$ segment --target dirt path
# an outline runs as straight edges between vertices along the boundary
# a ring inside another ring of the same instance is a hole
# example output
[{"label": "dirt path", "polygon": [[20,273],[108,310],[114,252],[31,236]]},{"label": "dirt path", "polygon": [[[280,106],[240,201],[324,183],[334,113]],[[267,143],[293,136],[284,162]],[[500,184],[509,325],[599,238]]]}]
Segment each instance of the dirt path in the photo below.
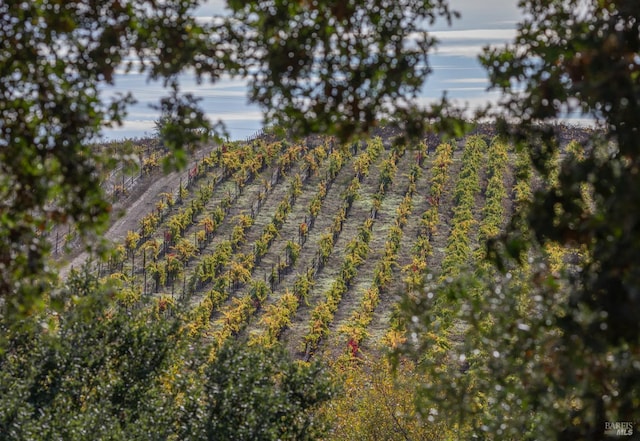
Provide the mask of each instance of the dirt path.
[{"label": "dirt path", "polygon": [[[181,171],[175,171],[165,175],[160,171],[141,179],[139,184],[132,189],[131,193],[126,199],[115,203],[111,223],[108,229],[100,239],[105,239],[113,244],[124,239],[128,231],[134,231],[138,229],[140,220],[147,214],[155,209],[155,204],[159,199],[160,194],[166,192],[173,192],[178,188],[181,178],[186,184],[188,177],[189,169],[198,161],[202,154],[210,151],[212,147],[208,146],[194,152],[187,168]],[[65,280],[71,269],[81,267],[91,255],[86,250],[79,253],[72,251],[67,258],[63,255],[59,262],[59,280]]]}]

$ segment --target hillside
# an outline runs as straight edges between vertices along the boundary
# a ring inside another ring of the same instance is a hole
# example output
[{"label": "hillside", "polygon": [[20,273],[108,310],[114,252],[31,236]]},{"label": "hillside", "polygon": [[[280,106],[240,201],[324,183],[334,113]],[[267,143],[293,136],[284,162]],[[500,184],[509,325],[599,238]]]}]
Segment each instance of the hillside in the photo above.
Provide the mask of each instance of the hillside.
[{"label": "hillside", "polygon": [[[114,222],[106,237],[119,245],[109,261],[92,265],[98,276],[115,282],[121,303],[134,307],[139,302],[155,302],[159,314],[184,314],[189,332],[203,335],[214,343],[214,348],[229,338],[243,338],[250,344],[272,345],[280,339],[295,357],[308,360],[322,353],[334,357],[346,352],[355,354],[398,343],[403,337],[402,326],[394,317],[394,305],[400,293],[454,274],[478,256],[482,241],[500,231],[518,200],[512,170],[516,156],[505,143],[493,141],[490,129],[456,142],[444,143],[433,137],[416,146],[392,147],[393,132],[358,143],[338,145],[332,139],[314,138],[297,143],[264,137],[248,143],[232,143],[200,150],[186,172],[144,179],[121,206],[125,214]],[[63,277],[72,264],[75,268],[87,257],[81,254],[62,270]]]}]

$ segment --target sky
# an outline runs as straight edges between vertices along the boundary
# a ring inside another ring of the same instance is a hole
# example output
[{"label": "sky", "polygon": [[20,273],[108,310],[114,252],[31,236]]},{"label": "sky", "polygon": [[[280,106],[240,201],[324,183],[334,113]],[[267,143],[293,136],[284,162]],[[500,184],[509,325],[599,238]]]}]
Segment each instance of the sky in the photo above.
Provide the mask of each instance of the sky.
[{"label": "sky", "polygon": [[[485,45],[501,45],[513,39],[516,25],[520,17],[516,0],[449,0],[450,8],[461,13],[461,18],[454,21],[450,27],[444,22],[436,23],[430,31],[441,41],[429,60],[434,71],[423,86],[418,102],[424,105],[437,100],[446,91],[448,97],[459,104],[474,108],[490,102],[495,102],[498,97],[497,92],[487,92],[487,74],[476,59]],[[256,133],[262,126],[262,113],[257,106],[248,103],[246,83],[240,79],[223,79],[214,85],[206,84],[198,85],[186,75],[181,78],[181,87],[184,92],[190,92],[203,99],[200,104],[212,121],[223,120],[232,139],[244,139]],[[105,139],[117,139],[142,137],[153,134],[154,124],[158,117],[157,111],[151,108],[164,93],[159,83],[148,83],[145,75],[134,73],[120,73],[115,76],[115,86],[102,90],[105,96],[119,92],[133,91],[137,103],[130,107],[123,128],[104,130]],[[198,9],[195,15],[206,18],[224,11],[225,0],[207,0]]]}]

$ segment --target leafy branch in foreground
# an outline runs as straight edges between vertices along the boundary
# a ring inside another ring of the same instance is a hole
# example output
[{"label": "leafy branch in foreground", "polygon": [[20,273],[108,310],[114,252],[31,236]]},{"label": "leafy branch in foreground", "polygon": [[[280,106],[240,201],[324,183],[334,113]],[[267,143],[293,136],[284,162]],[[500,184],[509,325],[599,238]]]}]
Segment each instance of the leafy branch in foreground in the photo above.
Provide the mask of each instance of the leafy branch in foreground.
[{"label": "leafy branch in foreground", "polygon": [[[321,2],[316,3],[277,1],[270,3],[233,0],[229,5],[238,24],[233,33],[233,41],[239,43],[240,54],[250,79],[252,100],[264,108],[268,121],[302,134],[313,133],[337,134],[342,139],[368,132],[382,118],[392,116],[411,136],[421,136],[427,124],[439,113],[419,111],[413,100],[418,94],[431,70],[428,55],[437,41],[425,31],[439,19],[449,22],[457,16],[444,0],[403,0],[391,2],[379,0],[360,1],[350,0],[341,3]],[[254,35],[248,40],[244,35]]]},{"label": "leafy branch in foreground", "polygon": [[200,338],[190,339],[176,314],[167,312],[175,307],[167,297],[152,301],[150,306],[130,308],[119,280],[103,284],[86,265],[82,272],[71,271],[69,282],[55,300],[64,304],[60,313],[34,317],[33,325],[11,334],[9,350],[0,354],[0,434],[8,440],[45,439],[86,440],[88,432],[95,440],[168,439],[199,440],[216,438],[240,440],[316,439],[325,432],[323,421],[317,418],[316,408],[334,394],[326,372],[318,363],[302,364],[291,361],[279,348],[251,348],[235,342],[219,348],[218,357],[213,363],[208,360],[209,346]]},{"label": "leafy branch in foreground", "polygon": [[[439,317],[432,313],[428,293],[419,293],[413,301],[407,301],[408,335],[416,335],[404,348],[422,359],[422,366],[433,374],[431,387],[423,391],[421,407],[425,415],[431,408],[457,424],[460,438],[478,437],[548,439],[603,439],[607,434],[607,422],[637,422],[640,405],[640,313],[639,218],[640,159],[637,134],[640,124],[638,41],[637,27],[640,12],[635,1],[532,0],[519,3],[524,15],[513,44],[487,50],[482,61],[489,71],[491,87],[501,90],[505,122],[501,126],[503,134],[514,141],[516,150],[524,153],[541,178],[529,205],[515,217],[503,239],[493,241],[488,254],[496,266],[430,292],[447,304],[459,324],[457,341],[435,357],[426,337],[441,332]],[[566,143],[556,135],[554,121],[572,113],[592,120],[605,130],[591,132],[581,144],[579,154],[562,155]],[[577,257],[570,265],[563,265],[557,251],[572,250]],[[515,190],[526,201],[528,184]],[[564,159],[555,172],[552,160],[557,155]],[[545,256],[544,249],[555,253],[555,263]],[[544,185],[557,179],[556,185]]]}]

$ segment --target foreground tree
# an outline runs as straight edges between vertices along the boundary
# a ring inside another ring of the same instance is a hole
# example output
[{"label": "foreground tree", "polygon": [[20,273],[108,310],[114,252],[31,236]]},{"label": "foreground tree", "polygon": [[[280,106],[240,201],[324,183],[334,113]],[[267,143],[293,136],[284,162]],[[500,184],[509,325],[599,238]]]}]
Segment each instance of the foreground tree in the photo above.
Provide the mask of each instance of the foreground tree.
[{"label": "foreground tree", "polygon": [[0,358],[0,432],[5,440],[63,439],[68,440],[202,439],[252,440],[313,439],[323,433],[324,426],[314,415],[317,407],[332,396],[327,373],[318,364],[304,365],[293,363],[281,350],[249,348],[236,344],[226,345],[212,362],[208,360],[209,349],[200,341],[190,341],[184,337],[182,323],[168,315],[157,317],[152,308],[137,309],[134,313],[112,300],[121,294],[103,285],[89,273],[74,273],[64,294],[75,302],[64,311],[50,318],[41,317],[22,333],[13,332]]},{"label": "foreground tree", "polygon": [[[502,126],[520,150],[526,150],[535,170],[546,184],[536,190],[532,202],[515,217],[505,237],[489,246],[489,255],[500,271],[479,272],[472,278],[459,280],[440,288],[433,297],[420,294],[407,301],[409,332],[421,337],[409,341],[406,350],[421,355],[433,380],[423,394],[422,411],[448,419],[461,433],[489,438],[550,439],[602,439],[616,421],[636,432],[640,406],[640,264],[640,200],[636,189],[640,187],[638,131],[640,127],[640,44],[639,33],[640,11],[635,1],[530,0],[519,2],[526,18],[519,26],[515,42],[505,48],[488,50],[483,57],[493,87],[504,92],[503,109],[510,124]],[[601,128],[571,154],[565,152],[556,180],[550,159],[558,154],[559,144],[550,125],[541,124],[574,113],[590,118]],[[561,272],[551,271],[549,250],[561,250],[566,257]],[[430,332],[444,333],[463,342],[449,347],[436,344]]]},{"label": "foreground tree", "polygon": [[320,413],[330,422],[330,430],[324,440],[359,441],[374,441],[381,440],[392,441],[427,440],[436,441],[452,439],[455,433],[443,423],[437,424],[417,416],[415,404],[415,386],[425,380],[410,363],[399,367],[398,375],[394,376],[388,359],[374,360],[356,359],[349,355],[338,358],[332,369],[335,377],[334,381],[341,385],[341,393],[321,406]]}]

